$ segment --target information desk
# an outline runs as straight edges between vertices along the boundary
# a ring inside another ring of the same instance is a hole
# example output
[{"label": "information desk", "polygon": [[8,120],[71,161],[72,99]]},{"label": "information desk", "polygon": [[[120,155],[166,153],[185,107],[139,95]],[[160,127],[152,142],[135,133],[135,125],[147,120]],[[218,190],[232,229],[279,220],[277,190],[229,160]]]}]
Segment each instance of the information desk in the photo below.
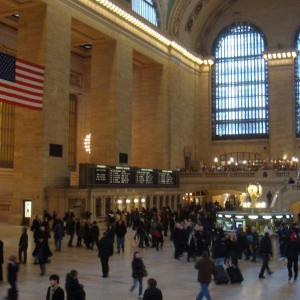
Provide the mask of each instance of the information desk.
[{"label": "information desk", "polygon": [[79,164],[79,187],[82,188],[111,188],[118,187],[149,188],[179,188],[179,171],[136,168],[117,166],[109,166],[94,164]]}]

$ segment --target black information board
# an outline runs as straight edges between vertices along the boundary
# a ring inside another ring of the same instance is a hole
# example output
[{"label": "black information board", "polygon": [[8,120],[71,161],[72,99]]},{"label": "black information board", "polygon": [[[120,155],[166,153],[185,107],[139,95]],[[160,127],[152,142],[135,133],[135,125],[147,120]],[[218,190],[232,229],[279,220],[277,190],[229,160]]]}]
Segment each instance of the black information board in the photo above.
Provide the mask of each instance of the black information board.
[{"label": "black information board", "polygon": [[158,184],[161,185],[175,185],[176,183],[176,175],[173,171],[165,170],[161,170],[163,171],[159,171],[158,176]]},{"label": "black information board", "polygon": [[157,170],[149,169],[138,169],[136,175],[136,183],[139,185],[157,185],[158,181],[157,182],[158,177],[157,174]]},{"label": "black information board", "polygon": [[107,184],[109,183],[108,176],[108,169],[104,166],[101,165],[94,168],[94,180],[95,184]]},{"label": "black information board", "polygon": [[135,183],[135,170],[125,167],[112,167],[110,170],[110,183],[113,184],[127,184],[134,185]]},{"label": "black information board", "polygon": [[165,187],[170,188],[174,188],[179,187],[179,171],[165,170],[147,169],[116,166],[111,166],[88,164],[80,164],[79,173],[79,186],[82,188],[95,187],[116,187],[153,188],[161,188]]}]

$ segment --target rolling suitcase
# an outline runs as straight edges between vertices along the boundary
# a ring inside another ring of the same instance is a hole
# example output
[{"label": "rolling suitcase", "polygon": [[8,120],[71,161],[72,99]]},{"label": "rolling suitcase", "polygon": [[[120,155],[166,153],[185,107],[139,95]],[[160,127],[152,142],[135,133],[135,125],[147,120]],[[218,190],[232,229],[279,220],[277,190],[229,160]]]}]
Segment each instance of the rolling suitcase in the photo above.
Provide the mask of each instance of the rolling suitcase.
[{"label": "rolling suitcase", "polygon": [[217,273],[217,274],[216,284],[226,284],[230,281],[229,280],[228,276],[223,265],[216,265]]},{"label": "rolling suitcase", "polygon": [[228,264],[226,270],[232,284],[235,283],[241,283],[244,279],[238,266],[232,266]]}]

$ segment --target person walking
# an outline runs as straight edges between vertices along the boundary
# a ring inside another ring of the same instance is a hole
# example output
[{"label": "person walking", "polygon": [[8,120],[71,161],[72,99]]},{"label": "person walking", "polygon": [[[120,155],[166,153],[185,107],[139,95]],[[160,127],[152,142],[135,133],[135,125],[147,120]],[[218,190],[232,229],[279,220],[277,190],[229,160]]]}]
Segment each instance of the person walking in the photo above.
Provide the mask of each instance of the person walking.
[{"label": "person walking", "polygon": [[211,282],[212,276],[213,275],[215,281],[217,278],[217,272],[214,261],[208,256],[208,252],[203,250],[202,255],[195,265],[195,269],[198,269],[198,282],[200,282],[200,284],[201,290],[196,299],[196,300],[200,300],[204,298],[205,296],[207,300],[211,300],[211,297],[209,292],[208,287]]},{"label": "person walking", "polygon": [[52,274],[49,279],[50,283],[50,287],[48,287],[46,298],[46,300],[65,300],[64,291],[59,285],[59,276],[55,274]]},{"label": "person walking", "polygon": [[116,224],[115,229],[115,233],[117,237],[117,254],[118,252],[119,254],[122,247],[122,252],[124,252],[124,248],[125,236],[127,232],[127,229],[124,222],[120,219]]},{"label": "person walking", "polygon": [[256,262],[257,255],[259,250],[259,235],[258,235],[256,227],[253,227],[252,230],[253,237],[252,242],[252,260],[250,261],[255,262]]},{"label": "person walking", "polygon": [[61,252],[62,238],[63,240],[64,234],[64,229],[63,225],[62,220],[57,220],[57,223],[54,228],[54,232],[55,246],[56,247],[55,251]]},{"label": "person walking", "polygon": [[163,300],[163,296],[161,290],[157,288],[157,281],[153,278],[149,278],[147,282],[148,283],[148,287],[145,291],[143,295],[143,300]]},{"label": "person walking", "polygon": [[8,291],[8,297],[5,299],[17,300],[18,296],[18,292],[16,286],[17,277],[17,273],[19,269],[19,263],[17,259],[17,256],[13,255],[11,256],[10,256],[7,267],[7,279],[11,287]]},{"label": "person walking", "polygon": [[[21,263],[26,264],[27,260],[27,256],[28,240],[27,228],[26,227],[22,227],[22,234],[19,241],[19,250],[18,252],[19,260],[20,265]],[[22,263],[22,260],[22,253],[24,253],[24,259]]]},{"label": "person walking", "polygon": [[67,293],[67,300],[85,300],[86,294],[84,290],[84,286],[83,285],[79,283],[78,276],[78,272],[75,270],[71,270],[66,276],[66,280],[65,289]]},{"label": "person walking", "polygon": [[139,252],[134,252],[132,264],[132,272],[133,284],[131,287],[129,292],[130,294],[131,295],[137,284],[137,282],[139,282],[139,286],[138,299],[143,299],[142,293],[143,291],[143,268],[145,268],[143,261]]},{"label": "person walking", "polygon": [[39,262],[41,272],[40,274],[42,277],[45,273],[45,264],[47,263],[48,259],[48,258],[52,256],[52,252],[51,252],[48,244],[45,240],[44,236],[42,234],[39,238],[35,248],[32,255],[35,257],[37,257]]},{"label": "person walking", "polygon": [[293,276],[292,269],[293,266],[294,270],[294,280],[297,280],[298,274],[298,259],[300,251],[300,245],[298,239],[298,237],[296,233],[292,233],[290,242],[287,243],[286,251],[286,255],[288,262],[287,261],[288,275],[288,280],[291,280]]},{"label": "person walking", "polygon": [[72,244],[75,232],[76,223],[75,218],[76,217],[72,217],[70,221],[68,223],[67,232],[69,236],[70,234],[70,238],[68,243],[68,247],[73,247],[73,245]]},{"label": "person walking", "polygon": [[261,270],[258,277],[262,279],[265,278],[264,273],[265,269],[267,269],[267,270],[270,275],[274,273],[270,270],[268,263],[270,258],[271,255],[272,257],[272,246],[270,236],[268,232],[266,231],[263,237],[260,242],[260,249],[259,251],[262,258],[262,265]]},{"label": "person walking", "polygon": [[103,278],[108,278],[109,268],[108,261],[109,263],[109,257],[112,256],[113,252],[113,243],[109,237],[108,236],[106,232],[104,232],[102,237],[97,244],[98,249],[98,256],[100,259],[102,267]]}]

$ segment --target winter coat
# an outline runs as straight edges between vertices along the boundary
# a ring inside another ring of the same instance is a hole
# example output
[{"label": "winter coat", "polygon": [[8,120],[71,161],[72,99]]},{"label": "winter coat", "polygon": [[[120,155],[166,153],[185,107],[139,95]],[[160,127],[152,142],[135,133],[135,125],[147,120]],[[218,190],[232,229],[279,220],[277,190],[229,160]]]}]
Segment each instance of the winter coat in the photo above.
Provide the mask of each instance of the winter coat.
[{"label": "winter coat", "polygon": [[17,273],[19,269],[19,268],[18,264],[12,261],[8,261],[7,270],[7,279],[9,283],[15,283],[17,280]]},{"label": "winter coat", "polygon": [[208,285],[211,281],[212,274],[213,275],[215,280],[217,277],[217,272],[214,261],[209,257],[203,257],[205,258],[201,258],[196,262],[195,267],[195,269],[198,269],[198,282],[200,282]]},{"label": "winter coat", "polygon": [[54,238],[57,240],[62,240],[64,235],[64,228],[62,224],[58,223],[54,228]]},{"label": "winter coat", "polygon": [[297,259],[300,252],[300,245],[298,241],[296,240],[292,240],[287,244],[286,251],[286,257],[290,259]]},{"label": "winter coat", "polygon": [[127,230],[125,225],[123,221],[120,226],[118,222],[117,222],[115,226],[115,234],[116,234],[118,238],[124,238],[126,233],[127,233]]},{"label": "winter coat", "polygon": [[[64,300],[65,298],[64,294],[64,290],[60,287],[57,287],[57,288],[54,292],[51,299],[54,300]],[[49,300],[50,299],[51,287],[48,287],[46,298],[46,300]]]},{"label": "winter coat", "polygon": [[132,277],[134,278],[141,279],[143,277],[143,273],[142,271],[144,264],[142,260],[143,259],[138,258],[134,258],[132,262]]},{"label": "winter coat", "polygon": [[102,237],[97,244],[98,249],[98,257],[103,258],[109,258],[113,253],[113,242],[106,236],[107,237]]},{"label": "winter coat", "polygon": [[73,279],[69,273],[66,276],[66,280],[65,289],[67,293],[67,300],[84,300],[85,298],[85,293],[82,287],[79,283],[78,279]]},{"label": "winter coat", "polygon": [[260,244],[259,253],[262,254],[268,254],[272,255],[272,245],[270,237],[267,235],[266,235],[261,239]]},{"label": "winter coat", "polygon": [[143,300],[162,300],[163,298],[163,296],[161,290],[156,287],[148,287],[145,291],[143,295]]},{"label": "winter coat", "polygon": [[42,264],[47,262],[48,258],[52,256],[52,252],[50,250],[48,243],[47,244],[44,240],[41,244],[40,242],[37,243],[32,255],[35,257],[37,256],[40,264]]},{"label": "winter coat", "polygon": [[28,234],[26,233],[22,233],[21,238],[20,236],[19,247],[24,250],[28,248]]}]

